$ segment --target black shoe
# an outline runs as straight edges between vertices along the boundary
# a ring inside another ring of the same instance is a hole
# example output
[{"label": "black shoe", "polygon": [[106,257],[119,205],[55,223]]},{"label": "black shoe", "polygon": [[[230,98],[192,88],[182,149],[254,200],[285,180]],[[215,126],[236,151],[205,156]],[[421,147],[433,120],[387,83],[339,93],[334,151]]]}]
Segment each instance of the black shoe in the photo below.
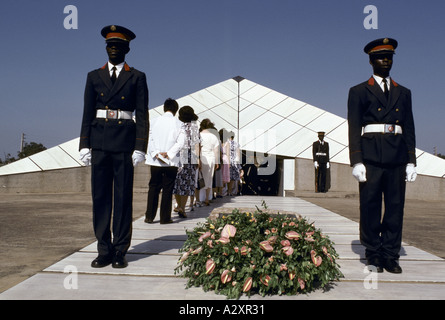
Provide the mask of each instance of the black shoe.
[{"label": "black shoe", "polygon": [[92,261],[91,266],[91,267],[96,268],[101,268],[106,266],[112,263],[112,259],[110,255],[99,255],[97,258]]},{"label": "black shoe", "polygon": [[179,217],[183,218],[187,218],[187,217],[186,213],[181,210],[179,210],[178,213]]},{"label": "black shoe", "polygon": [[402,269],[396,259],[388,258],[384,261],[384,269],[389,272],[398,274],[402,273]]},{"label": "black shoe", "polygon": [[113,256],[112,267],[115,268],[124,268],[128,266],[128,262],[127,262],[123,253],[119,251]]},{"label": "black shoe", "polygon": [[378,257],[375,257],[371,258],[367,258],[367,262],[368,270],[372,272],[376,271],[378,273],[382,273],[383,271],[383,266],[380,258]]},{"label": "black shoe", "polygon": [[146,218],[145,218],[144,222],[149,224],[153,224],[154,223],[153,220]]},{"label": "black shoe", "polygon": [[169,224],[173,223],[173,220],[169,219],[171,220],[169,220],[165,222],[160,222],[160,224]]}]

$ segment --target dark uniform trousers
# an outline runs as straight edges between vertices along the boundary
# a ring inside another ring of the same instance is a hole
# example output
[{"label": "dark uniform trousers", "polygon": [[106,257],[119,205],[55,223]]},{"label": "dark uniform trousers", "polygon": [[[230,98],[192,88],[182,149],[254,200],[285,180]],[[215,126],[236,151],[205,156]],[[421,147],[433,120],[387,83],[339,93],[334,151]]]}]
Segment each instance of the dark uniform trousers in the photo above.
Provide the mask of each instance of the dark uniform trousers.
[{"label": "dark uniform trousers", "polygon": [[[406,165],[391,167],[377,166],[370,164],[365,164],[366,168],[367,182],[359,184],[360,198],[360,238],[362,243],[366,248],[366,257],[371,258],[375,256],[379,256],[383,258],[398,258],[401,247],[402,235],[403,216],[404,210]],[[385,210],[382,218],[382,197],[384,204]]]},{"label": "dark uniform trousers", "polygon": [[[360,199],[360,239],[366,250],[366,258],[378,256],[383,258],[398,259],[401,246],[403,218],[406,184],[406,164],[411,163],[416,164],[415,147],[415,133],[410,90],[392,81],[388,100],[373,77],[367,81],[351,88],[349,92],[348,107],[349,144],[351,167],[358,163],[363,163],[366,168],[366,182],[359,183]],[[362,133],[362,128],[369,124],[386,124],[399,125],[402,129],[402,134],[386,133]],[[382,217],[382,200],[384,205],[384,211]]]},{"label": "dark uniform trousers", "polygon": [[[114,85],[111,81],[107,64],[103,67],[92,71],[88,74],[84,98],[84,108],[79,149],[90,148],[92,153],[92,161],[91,182],[93,206],[93,225],[98,244],[98,255],[108,255],[120,250],[124,255],[130,246],[132,227],[133,175],[134,171],[132,156],[135,149],[145,153],[147,148],[149,123],[148,118],[148,91],[145,74],[125,64]],[[105,119],[96,117],[97,110],[119,110],[131,112],[135,112],[136,122],[131,119]],[[112,220],[112,235],[110,229]]]},{"label": "dark uniform trousers", "polygon": [[[93,203],[93,226],[96,237],[98,241],[98,252],[102,255],[112,254],[115,251],[126,253],[130,244],[132,232],[132,228],[133,176],[134,170],[132,162],[132,153],[115,153],[92,149],[92,169],[91,180]],[[112,222],[113,240],[111,236],[110,225],[111,220]]]},{"label": "dark uniform trousers", "polygon": [[151,177],[149,183],[148,199],[147,202],[146,219],[153,221],[156,216],[157,209],[158,207],[159,195],[162,188],[162,193],[160,211],[160,223],[166,223],[171,220],[172,202],[172,195],[176,178],[178,168],[173,166],[151,166]]}]

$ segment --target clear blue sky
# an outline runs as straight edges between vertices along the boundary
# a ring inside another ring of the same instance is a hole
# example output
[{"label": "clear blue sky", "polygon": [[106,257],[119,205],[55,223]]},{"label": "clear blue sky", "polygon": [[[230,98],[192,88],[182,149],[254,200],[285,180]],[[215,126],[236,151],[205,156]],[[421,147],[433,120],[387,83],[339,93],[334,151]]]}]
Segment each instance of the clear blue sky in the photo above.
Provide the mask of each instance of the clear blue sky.
[{"label": "clear blue sky", "polygon": [[[104,65],[107,60],[104,41],[99,32],[103,26],[113,24],[123,25],[134,31],[138,37],[131,43],[131,51],[127,57],[128,64],[146,73],[150,92],[150,108],[161,105],[167,97],[179,98],[238,75],[287,95],[346,118],[348,89],[352,86],[368,79],[373,72],[362,49],[366,43],[379,37],[392,37],[400,41],[391,75],[396,81],[412,90],[418,148],[431,153],[436,145],[438,152],[444,154],[445,85],[442,74],[445,70],[445,23],[443,19],[445,4],[443,0],[414,1],[410,0],[323,0],[131,0],[127,1],[101,0],[88,1],[56,0],[3,0],[0,15],[0,35],[2,39],[0,88],[1,92],[0,159],[8,153],[15,157],[20,146],[20,135],[25,132],[27,142],[43,143],[48,149],[79,136],[83,105],[83,94],[87,72]],[[67,15],[63,11],[66,5],[75,5],[78,11],[78,29],[65,30],[63,22]],[[368,14],[362,12],[369,3],[378,9],[378,29],[365,30],[363,23]]]}]

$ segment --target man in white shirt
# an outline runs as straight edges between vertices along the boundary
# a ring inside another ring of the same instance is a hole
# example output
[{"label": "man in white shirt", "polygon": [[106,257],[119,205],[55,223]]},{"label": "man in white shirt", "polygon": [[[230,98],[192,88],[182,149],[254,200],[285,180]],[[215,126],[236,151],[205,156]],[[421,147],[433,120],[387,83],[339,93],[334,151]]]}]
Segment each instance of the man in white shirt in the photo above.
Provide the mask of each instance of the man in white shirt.
[{"label": "man in white shirt", "polygon": [[175,116],[178,109],[178,104],[175,100],[168,98],[164,104],[164,114],[153,122],[150,126],[148,149],[146,157],[146,164],[150,165],[151,179],[150,177],[145,223],[153,223],[157,211],[159,199],[159,195],[162,188],[162,196],[160,210],[160,223],[165,224],[172,223],[171,217],[172,205],[172,193],[176,177],[179,160],[179,153],[185,142],[185,135],[181,129],[182,123]]}]

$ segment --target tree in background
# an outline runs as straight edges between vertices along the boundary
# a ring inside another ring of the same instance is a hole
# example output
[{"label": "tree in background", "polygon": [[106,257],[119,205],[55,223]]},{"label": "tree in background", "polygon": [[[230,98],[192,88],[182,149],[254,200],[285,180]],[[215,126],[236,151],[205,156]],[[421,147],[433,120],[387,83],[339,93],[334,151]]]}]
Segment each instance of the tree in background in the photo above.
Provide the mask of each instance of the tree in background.
[{"label": "tree in background", "polygon": [[5,159],[4,160],[0,159],[0,166],[2,166],[13,162],[30,156],[39,152],[43,151],[47,149],[44,145],[40,143],[32,142],[28,143],[26,141],[24,145],[22,151],[17,153],[18,159],[17,159],[13,157],[9,154],[5,155]]},{"label": "tree in background", "polygon": [[44,144],[33,142],[29,142],[31,143],[25,143],[22,151],[17,153],[19,154],[18,155],[19,159],[22,159],[42,151],[46,150],[46,147],[42,145]]}]

